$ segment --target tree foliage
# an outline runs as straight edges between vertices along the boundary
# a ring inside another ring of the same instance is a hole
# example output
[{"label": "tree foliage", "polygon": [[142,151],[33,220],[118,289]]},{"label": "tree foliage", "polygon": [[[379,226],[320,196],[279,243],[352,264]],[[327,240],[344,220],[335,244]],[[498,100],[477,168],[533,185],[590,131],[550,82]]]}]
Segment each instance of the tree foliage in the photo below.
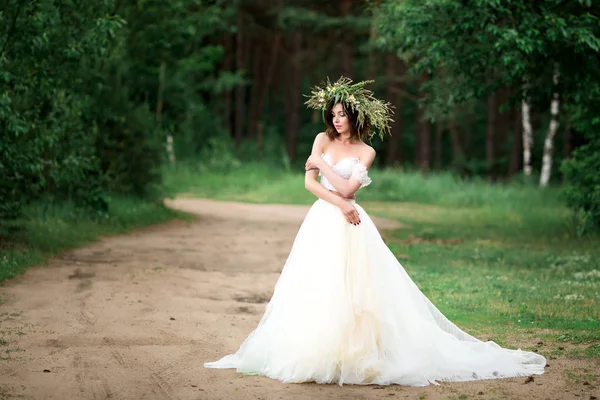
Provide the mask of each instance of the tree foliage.
[{"label": "tree foliage", "polygon": [[125,23],[120,17],[107,17],[112,5],[110,1],[101,1],[94,7],[78,7],[78,2],[68,1],[59,5],[51,1],[30,2],[15,0],[7,2],[9,6],[0,16],[0,42],[2,46],[0,56],[0,82],[2,86],[0,101],[0,130],[2,137],[0,144],[0,196],[1,200],[0,219],[17,217],[21,206],[36,197],[49,193],[58,196],[74,196],[85,202],[92,202],[101,207],[101,201],[97,196],[97,188],[102,186],[104,177],[99,170],[99,160],[95,151],[95,127],[90,125],[86,115],[94,104],[94,98],[86,89],[93,85],[94,77],[85,71],[85,66],[93,67],[99,62],[115,40],[116,31]]},{"label": "tree foliage", "polygon": [[568,203],[576,212],[577,222],[579,233],[582,234],[591,229],[598,229],[600,226],[600,180],[598,176],[598,171],[600,171],[600,137],[595,137],[588,144],[583,146],[576,150],[572,158],[563,162],[562,169],[568,181],[568,183],[564,191]]},{"label": "tree foliage", "polygon": [[[222,56],[222,48],[211,41],[214,35],[229,28],[225,22],[232,10],[219,2],[194,0],[174,2],[159,0],[129,3],[103,0],[86,3],[74,0],[61,1],[43,0],[33,1],[9,0],[0,17],[0,221],[15,220],[24,204],[42,196],[61,200],[70,199],[83,206],[90,206],[102,215],[108,210],[105,193],[122,192],[150,198],[159,194],[160,169],[164,156],[165,133],[183,126],[206,101],[204,96],[236,83],[237,78],[218,73],[218,64]],[[163,98],[158,100],[160,64],[167,70],[163,86]]]},{"label": "tree foliage", "polygon": [[[426,102],[432,114],[448,112],[455,106],[473,99],[484,99],[504,87],[509,89],[512,96],[509,102],[518,103],[523,99],[536,104],[548,104],[554,90],[559,93],[563,106],[563,118],[583,137],[594,138],[599,134],[600,120],[596,114],[600,106],[600,8],[586,0],[571,1],[549,0],[526,2],[515,0],[442,0],[384,0],[377,12],[378,45],[394,50],[417,71],[426,71],[432,77],[428,83]],[[569,191],[570,205],[593,215],[600,206],[600,196],[589,194],[597,190],[600,177],[587,169],[595,162],[594,146],[590,145],[578,153],[578,161],[571,162],[566,169],[571,183]],[[557,86],[552,82],[555,69],[561,73]]]},{"label": "tree foliage", "polygon": [[600,67],[597,54],[600,50],[600,9],[594,9],[585,0],[573,1],[546,0],[535,2],[484,0],[459,1],[455,0],[386,0],[377,12],[378,44],[395,51],[418,71],[424,70],[434,75],[429,85],[429,102],[444,109],[473,97],[482,98],[504,85],[511,86],[517,98],[547,99],[552,95],[554,65],[558,64],[561,75],[559,90],[566,103],[586,107],[590,104],[581,97],[584,87],[599,85]]},{"label": "tree foliage", "polygon": [[[86,3],[76,0],[5,0],[0,15],[0,224],[17,217],[24,204],[42,197],[59,201],[72,200],[104,217],[110,210],[107,193],[120,192],[150,198],[161,198],[161,169],[166,161],[166,138],[173,139],[177,162],[199,161],[206,167],[230,167],[242,161],[259,159],[285,169],[300,165],[310,150],[315,133],[323,129],[320,113],[304,109],[303,96],[317,83],[344,75],[356,81],[372,79],[375,96],[396,106],[391,138],[369,142],[378,152],[377,165],[410,165],[423,170],[454,168],[463,176],[482,175],[504,178],[519,172],[519,102],[523,96],[531,103],[534,142],[543,134],[550,97],[556,88],[560,93],[564,137],[559,158],[568,158],[572,149],[582,145],[597,133],[600,90],[598,7],[587,1],[445,0],[405,0],[314,2],[303,0],[146,0],[142,1],[102,0]],[[561,70],[558,88],[551,84],[555,64]],[[533,147],[532,159],[540,158],[541,146]],[[578,181],[572,173],[567,174],[575,187]],[[418,107],[426,103],[428,114]]]}]

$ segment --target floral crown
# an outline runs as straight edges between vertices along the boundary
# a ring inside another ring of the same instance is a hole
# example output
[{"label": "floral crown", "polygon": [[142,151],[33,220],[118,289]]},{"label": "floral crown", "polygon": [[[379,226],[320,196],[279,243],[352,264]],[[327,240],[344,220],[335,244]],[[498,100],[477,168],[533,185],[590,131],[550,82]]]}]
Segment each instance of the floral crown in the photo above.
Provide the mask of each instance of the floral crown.
[{"label": "floral crown", "polygon": [[361,139],[371,139],[373,135],[377,132],[382,140],[385,133],[390,134],[390,127],[389,122],[393,121],[391,117],[393,113],[391,104],[377,99],[373,96],[373,92],[363,87],[367,84],[375,81],[371,80],[364,81],[353,84],[351,79],[341,76],[333,85],[327,77],[327,82],[322,84],[323,87],[317,86],[313,87],[309,98],[305,103],[308,107],[313,109],[322,110],[323,114],[323,119],[325,120],[324,111],[332,104],[343,103],[344,107],[349,107],[352,111],[357,113],[358,132]]}]

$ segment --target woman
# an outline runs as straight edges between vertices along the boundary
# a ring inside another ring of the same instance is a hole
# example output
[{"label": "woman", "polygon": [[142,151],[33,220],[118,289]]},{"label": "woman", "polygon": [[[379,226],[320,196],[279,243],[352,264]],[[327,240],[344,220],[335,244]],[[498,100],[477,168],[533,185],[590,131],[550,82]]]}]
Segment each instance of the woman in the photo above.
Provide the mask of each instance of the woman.
[{"label": "woman", "polygon": [[332,85],[328,82],[325,88],[316,87],[307,103],[310,107],[323,110],[327,131],[316,136],[306,167],[305,187],[319,198],[311,208],[301,226],[270,301],[258,326],[247,338],[236,353],[204,366],[211,368],[236,368],[238,372],[263,375],[286,382],[307,382],[349,384],[394,384],[423,386],[440,381],[463,381],[542,374],[547,360],[536,353],[505,349],[490,341],[483,342],[465,333],[443,316],[435,306],[423,295],[385,244],[369,216],[354,200],[354,193],[371,182],[368,173],[376,152],[364,142],[376,131],[389,132],[390,106],[374,98],[363,82],[352,85],[350,79],[342,78]]}]

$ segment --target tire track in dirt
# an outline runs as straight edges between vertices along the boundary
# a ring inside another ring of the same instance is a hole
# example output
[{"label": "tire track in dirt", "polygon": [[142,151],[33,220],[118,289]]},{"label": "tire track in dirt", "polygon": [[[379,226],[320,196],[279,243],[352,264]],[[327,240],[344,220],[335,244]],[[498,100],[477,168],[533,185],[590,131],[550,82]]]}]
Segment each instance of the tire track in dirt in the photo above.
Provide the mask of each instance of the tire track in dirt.
[{"label": "tire track in dirt", "polygon": [[[233,351],[258,323],[308,206],[260,205],[192,199],[178,199],[167,202],[169,206],[196,214],[194,221],[177,221],[136,231],[126,235],[104,238],[91,245],[63,253],[43,266],[32,268],[0,289],[0,314],[16,313],[17,317],[0,321],[0,331],[23,333],[6,337],[11,349],[21,349],[0,362],[0,398],[41,399],[275,399],[366,399],[413,398],[445,399],[466,394],[470,398],[544,399],[589,398],[597,388],[595,381],[583,391],[565,381],[563,371],[565,367],[592,368],[589,361],[554,360],[546,374],[525,385],[523,379],[447,384],[425,388],[320,385],[312,384],[285,384],[262,377],[240,375],[231,370],[207,370],[202,365]],[[400,224],[373,218],[380,229],[397,229]]]}]

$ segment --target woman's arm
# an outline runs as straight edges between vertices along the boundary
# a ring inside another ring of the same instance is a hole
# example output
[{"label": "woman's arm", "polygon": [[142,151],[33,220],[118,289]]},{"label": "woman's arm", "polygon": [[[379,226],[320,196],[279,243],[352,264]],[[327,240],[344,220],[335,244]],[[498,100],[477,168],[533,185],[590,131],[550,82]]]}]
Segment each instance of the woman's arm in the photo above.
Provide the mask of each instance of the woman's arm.
[{"label": "woman's arm", "polygon": [[[353,196],[361,186],[360,180],[352,176],[348,181],[339,175],[319,156],[317,160],[315,156],[314,161],[320,170],[321,174],[325,176],[336,190],[343,196],[348,198]],[[368,169],[369,169],[374,160],[376,154],[374,149],[370,148],[361,159],[363,160],[362,164]]]},{"label": "woman's arm", "polygon": [[337,206],[340,207],[342,206],[342,202],[347,203],[343,198],[333,193],[324,187],[317,181],[318,171],[314,170],[306,171],[305,178],[305,188],[310,192],[319,198]]},{"label": "woman's arm", "polygon": [[[317,179],[318,175],[318,170],[310,170],[305,172],[305,188],[319,198],[340,207],[342,202],[346,202],[339,196],[332,193],[320,184]],[[311,156],[321,158],[320,156],[328,139],[325,133],[322,132],[317,135],[313,143],[311,154]]]},{"label": "woman's arm", "polygon": [[[319,198],[339,207],[344,215],[348,222],[356,225],[360,223],[360,218],[355,208],[349,203],[341,197],[333,193],[321,185],[317,180],[318,174],[318,170],[310,170],[305,172],[305,188]],[[315,155],[320,158],[327,137],[324,133],[320,133],[315,139],[311,155]]]},{"label": "woman's arm", "polygon": [[339,207],[347,221],[352,224],[356,225],[360,224],[360,217],[354,206],[341,197],[333,193],[324,187],[317,181],[318,171],[314,170],[306,171],[305,178],[305,188],[319,198]]}]

